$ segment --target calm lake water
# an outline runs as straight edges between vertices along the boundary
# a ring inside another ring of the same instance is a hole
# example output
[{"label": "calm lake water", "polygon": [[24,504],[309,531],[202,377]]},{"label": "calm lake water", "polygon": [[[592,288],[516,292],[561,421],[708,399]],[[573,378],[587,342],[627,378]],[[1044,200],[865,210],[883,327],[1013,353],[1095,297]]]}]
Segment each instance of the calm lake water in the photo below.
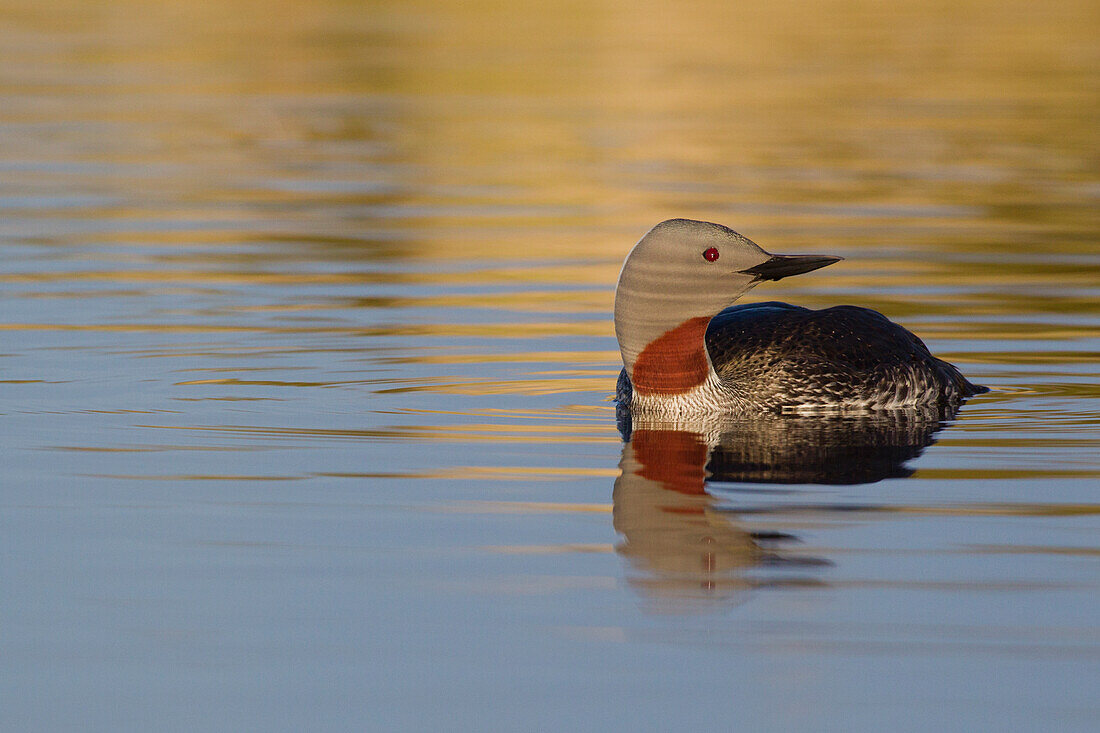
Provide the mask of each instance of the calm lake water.
[{"label": "calm lake water", "polygon": [[[574,2],[535,8],[508,2],[123,2],[4,2],[0,8],[0,486],[0,726],[7,730],[930,730],[1093,730],[1100,712],[1100,275],[1096,7],[1090,2],[867,3],[853,0],[756,4]],[[610,400],[620,363],[611,320],[614,283],[625,252],[652,224],[674,215],[721,221],[773,251],[838,253],[845,263],[755,290],[748,299],[872,306],[908,327],[977,382],[992,387],[940,426],[786,422],[730,426],[714,450],[691,431],[641,427],[624,447]]]}]

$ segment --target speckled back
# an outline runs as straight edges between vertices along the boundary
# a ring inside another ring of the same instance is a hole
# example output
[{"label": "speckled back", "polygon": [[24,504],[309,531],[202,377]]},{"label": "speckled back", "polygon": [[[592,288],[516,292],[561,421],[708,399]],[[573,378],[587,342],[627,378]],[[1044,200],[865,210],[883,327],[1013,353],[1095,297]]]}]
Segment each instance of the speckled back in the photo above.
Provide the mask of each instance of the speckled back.
[{"label": "speckled back", "polygon": [[706,332],[706,342],[714,367],[722,382],[744,391],[744,398],[764,408],[796,407],[801,404],[844,403],[869,407],[892,407],[932,401],[921,396],[938,393],[951,402],[978,392],[954,367],[932,356],[918,337],[873,310],[847,305],[817,311],[774,301],[728,308],[713,319]]}]

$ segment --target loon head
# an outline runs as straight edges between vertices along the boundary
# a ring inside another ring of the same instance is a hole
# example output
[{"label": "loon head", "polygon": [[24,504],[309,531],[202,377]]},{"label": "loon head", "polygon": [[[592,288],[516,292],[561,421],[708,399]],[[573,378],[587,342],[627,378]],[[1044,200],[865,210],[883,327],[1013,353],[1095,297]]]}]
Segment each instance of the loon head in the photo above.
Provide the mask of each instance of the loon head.
[{"label": "loon head", "polygon": [[712,317],[762,280],[774,280],[818,269],[842,259],[834,256],[812,255],[773,255],[731,229],[718,224],[684,219],[671,219],[656,225],[636,244],[626,258],[617,284],[615,302],[615,328],[625,367],[636,390],[665,394],[682,393],[704,382],[711,368],[704,342],[706,327]]}]

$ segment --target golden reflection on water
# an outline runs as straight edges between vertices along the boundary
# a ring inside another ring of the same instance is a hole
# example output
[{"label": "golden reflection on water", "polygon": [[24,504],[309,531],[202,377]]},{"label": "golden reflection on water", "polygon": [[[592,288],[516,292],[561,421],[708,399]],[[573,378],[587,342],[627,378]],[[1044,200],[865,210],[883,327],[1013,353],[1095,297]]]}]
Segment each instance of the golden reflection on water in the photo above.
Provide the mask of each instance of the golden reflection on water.
[{"label": "golden reflection on water", "polygon": [[[788,299],[818,307],[854,303],[878,309],[917,332],[994,391],[968,406],[947,448],[1010,448],[1006,433],[1026,422],[1033,436],[1058,427],[1094,425],[1100,307],[1097,290],[1095,123],[1100,101],[1087,82],[1095,59],[1091,2],[1067,0],[1036,13],[1028,3],[981,0],[934,8],[908,0],[885,10],[861,0],[769,3],[768,9],[708,1],[684,13],[658,3],[581,3],[519,10],[498,2],[290,2],[262,12],[255,1],[190,2],[171,8],[124,1],[105,5],[11,2],[16,21],[1,30],[0,196],[3,240],[35,248],[33,259],[0,273],[17,308],[0,325],[5,340],[57,339],[55,348],[87,350],[86,334],[123,359],[157,359],[174,412],[161,405],[60,405],[53,414],[183,414],[179,425],[137,427],[234,436],[517,444],[615,440],[609,426],[554,425],[521,402],[556,398],[574,412],[607,402],[618,367],[610,315],[615,277],[628,246],[655,221],[671,215],[723,220],[775,251],[833,251],[849,259],[825,273],[759,288],[750,299]],[[304,402],[319,390],[375,397],[381,415],[421,396],[455,425],[404,412],[411,426],[240,425],[230,417],[187,419],[188,406]],[[1095,467],[920,468],[922,479],[1094,478]],[[24,386],[80,382],[30,368],[3,383]],[[452,466],[407,474],[446,477],[492,475],[495,467]],[[512,425],[477,424],[482,401],[513,400],[491,417]],[[72,446],[82,451],[140,450],[154,440]],[[1046,446],[1088,451],[1097,438],[1049,437]],[[1075,402],[1052,409],[1026,402],[1044,399]],[[333,471],[331,475],[390,475],[389,471]]]}]

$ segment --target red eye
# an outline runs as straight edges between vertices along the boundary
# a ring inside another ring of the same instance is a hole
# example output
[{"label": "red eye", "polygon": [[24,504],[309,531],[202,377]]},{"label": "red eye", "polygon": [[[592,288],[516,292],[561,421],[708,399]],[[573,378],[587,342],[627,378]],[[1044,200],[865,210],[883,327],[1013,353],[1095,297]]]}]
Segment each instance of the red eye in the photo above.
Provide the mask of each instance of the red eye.
[{"label": "red eye", "polygon": [[720,254],[717,248],[712,247],[705,250],[702,254],[704,258],[709,262],[713,262],[717,260]]}]

